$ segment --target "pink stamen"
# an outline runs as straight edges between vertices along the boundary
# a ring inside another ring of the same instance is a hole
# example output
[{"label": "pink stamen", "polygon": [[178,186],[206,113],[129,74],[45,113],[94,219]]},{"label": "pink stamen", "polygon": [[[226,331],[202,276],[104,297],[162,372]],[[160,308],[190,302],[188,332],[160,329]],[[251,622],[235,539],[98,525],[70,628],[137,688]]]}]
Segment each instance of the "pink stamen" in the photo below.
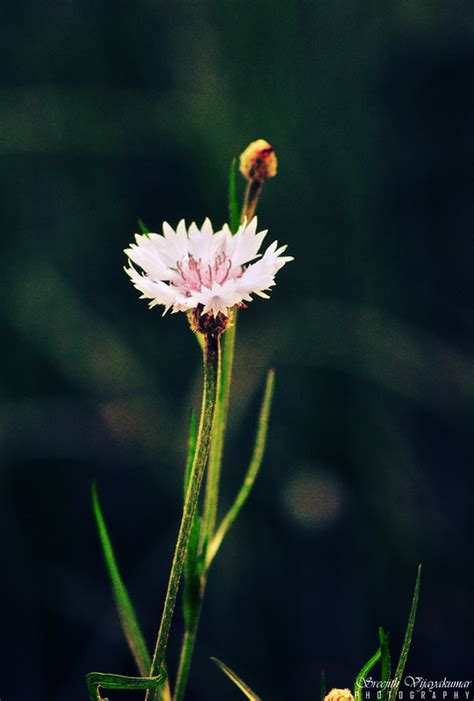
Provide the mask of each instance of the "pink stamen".
[{"label": "pink stamen", "polygon": [[[228,280],[232,269],[232,260],[224,253],[219,253],[214,259],[212,263],[203,264],[201,259],[197,260],[190,256],[181,260],[176,263],[176,268],[179,274],[179,280],[176,281],[175,285],[182,288],[185,295],[189,296],[192,292],[199,291],[204,287],[211,289],[214,282],[222,284]],[[242,274],[239,270],[238,278]]]}]

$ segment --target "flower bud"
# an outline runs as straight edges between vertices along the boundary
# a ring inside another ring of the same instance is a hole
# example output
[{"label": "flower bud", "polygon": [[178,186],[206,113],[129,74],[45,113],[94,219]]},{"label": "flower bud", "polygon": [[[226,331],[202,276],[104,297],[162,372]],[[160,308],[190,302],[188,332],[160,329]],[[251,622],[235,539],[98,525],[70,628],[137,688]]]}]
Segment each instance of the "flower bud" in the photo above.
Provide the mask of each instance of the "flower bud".
[{"label": "flower bud", "polygon": [[354,701],[353,695],[349,689],[340,689],[334,688],[325,696],[324,701]]},{"label": "flower bud", "polygon": [[269,178],[274,177],[277,172],[277,159],[273,147],[266,141],[261,138],[249,144],[240,156],[240,171],[247,180],[262,183]]}]

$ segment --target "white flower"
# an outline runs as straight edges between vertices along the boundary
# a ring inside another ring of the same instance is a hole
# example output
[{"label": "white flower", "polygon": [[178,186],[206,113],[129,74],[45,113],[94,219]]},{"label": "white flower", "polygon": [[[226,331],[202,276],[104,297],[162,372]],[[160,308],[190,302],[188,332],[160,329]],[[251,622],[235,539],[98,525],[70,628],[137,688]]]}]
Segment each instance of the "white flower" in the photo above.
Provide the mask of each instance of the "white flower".
[{"label": "white flower", "polygon": [[[131,266],[125,269],[142,298],[151,300],[148,306],[164,305],[164,314],[171,308],[173,312],[186,311],[199,307],[203,314],[209,313],[215,317],[220,313],[228,317],[231,307],[252,301],[252,294],[268,299],[267,291],[275,284],[275,275],[292,257],[282,255],[286,248],[275,241],[268,247],[262,257],[259,251],[267,231],[257,232],[257,221],[256,216],[249,224],[243,223],[234,236],[226,224],[221,230],[214,233],[208,218],[199,229],[193,222],[187,230],[183,219],[179,223],[175,232],[167,222],[163,223],[163,234],[135,235],[135,243],[125,250]],[[137,271],[133,263],[142,268],[143,274]]]}]

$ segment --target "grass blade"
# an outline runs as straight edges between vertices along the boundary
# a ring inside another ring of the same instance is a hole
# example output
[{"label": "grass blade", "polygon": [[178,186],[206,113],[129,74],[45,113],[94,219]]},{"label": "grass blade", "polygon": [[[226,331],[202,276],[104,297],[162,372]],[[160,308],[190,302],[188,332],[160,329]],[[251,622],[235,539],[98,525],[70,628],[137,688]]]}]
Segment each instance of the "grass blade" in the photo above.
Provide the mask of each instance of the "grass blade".
[{"label": "grass blade", "polygon": [[113,593],[122,628],[135,661],[141,675],[146,677],[151,665],[151,659],[132,604],[126,588],[121,577],[110,539],[101,508],[95,483],[92,487],[92,496],[93,508],[105,561],[112,585]]},{"label": "grass blade", "polygon": [[240,210],[238,202],[236,187],[237,160],[235,157],[231,162],[229,178],[229,208],[230,228],[232,233],[235,234],[239,228],[240,222]]},{"label": "grass blade", "polygon": [[327,688],[324,670],[321,671],[320,686],[320,701],[324,701],[324,699],[327,693]]},{"label": "grass blade", "polygon": [[[200,577],[201,573],[200,560],[200,551],[199,547],[201,535],[201,520],[196,509],[194,517],[187,549],[183,573],[184,582],[183,591],[183,612],[186,628],[190,628],[194,617],[199,606],[200,598]],[[187,460],[186,465],[184,491],[186,496],[196,449],[196,443],[197,437],[195,413],[193,410],[190,419]]]},{"label": "grass blade", "polygon": [[221,661],[214,657],[210,657],[215,663],[233,682],[242,692],[250,701],[261,701],[260,697],[257,696],[230,668]]},{"label": "grass blade", "polygon": [[420,564],[418,568],[412,603],[401,653],[396,670],[395,677],[396,682],[390,691],[389,697],[389,701],[394,701],[397,697],[400,681],[403,675],[411,644],[418,603],[420,590],[422,565]]},{"label": "grass blade", "polygon": [[[379,629],[379,634],[381,657],[381,682],[388,682],[391,677],[391,659],[389,649],[389,636],[381,626]],[[388,687],[386,688],[382,688],[381,693],[381,701],[384,701],[388,693]]]},{"label": "grass blade", "polygon": [[188,435],[188,450],[186,464],[184,486],[184,497],[186,497],[186,493],[188,488],[191,472],[192,467],[194,459],[196,447],[197,434],[196,425],[196,417],[193,409],[191,412]]},{"label": "grass blade", "polygon": [[201,524],[201,520],[196,513],[194,518],[189,540],[183,572],[183,613],[186,629],[191,629],[199,608],[201,600],[201,571],[202,569],[199,544],[200,544]]},{"label": "grass blade", "polygon": [[137,222],[140,230],[143,235],[148,236],[149,236],[150,232],[149,230],[141,219],[138,219]]},{"label": "grass blade", "polygon": [[167,678],[163,669],[160,674],[155,677],[133,677],[121,675],[93,672],[86,675],[87,685],[90,701],[107,701],[106,699],[102,700],[100,693],[100,688],[108,690],[145,690],[158,687],[164,684]]},{"label": "grass blade", "polygon": [[250,493],[261,466],[265,449],[271,405],[273,396],[275,376],[274,370],[270,370],[267,375],[267,379],[259,415],[258,425],[253,454],[249,466],[246,476],[233,504],[219,526],[209,545],[207,554],[206,567],[209,567],[217,552],[226,534],[233,524]]},{"label": "grass blade", "polygon": [[365,664],[360,671],[356,678],[354,690],[354,695],[355,701],[361,701],[362,697],[362,687],[363,681],[368,673],[377,663],[381,657],[381,652],[380,647],[376,652]]}]

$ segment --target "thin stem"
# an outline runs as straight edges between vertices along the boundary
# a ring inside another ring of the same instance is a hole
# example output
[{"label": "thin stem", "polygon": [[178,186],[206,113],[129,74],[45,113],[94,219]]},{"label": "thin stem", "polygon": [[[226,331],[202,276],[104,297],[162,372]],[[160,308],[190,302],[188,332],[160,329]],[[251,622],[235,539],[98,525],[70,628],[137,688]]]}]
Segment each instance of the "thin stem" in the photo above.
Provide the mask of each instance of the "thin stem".
[{"label": "thin stem", "polygon": [[[162,668],[182,573],[194,515],[197,505],[204,472],[209,453],[209,449],[215,409],[220,368],[220,345],[219,336],[210,333],[205,335],[204,366],[204,383],[201,414],[194,459],[188,488],[183,508],[182,518],[172,564],[163,611],[150,671],[150,676],[155,676]],[[155,693],[154,698],[159,698],[159,693]],[[145,699],[149,698],[148,690]]]},{"label": "thin stem", "polygon": [[224,444],[228,413],[234,354],[236,330],[237,310],[234,311],[231,324],[225,333],[224,337],[222,359],[222,370],[219,384],[214,421],[214,428],[211,442],[206,482],[205,500],[204,505],[201,547],[205,547],[213,536],[216,523],[219,494],[219,488]]},{"label": "thin stem", "polygon": [[[216,523],[221,469],[228,412],[234,355],[236,328],[237,310],[234,310],[232,324],[225,332],[221,368],[219,378],[206,481],[206,486],[200,545],[201,549],[206,548],[213,536]],[[200,597],[190,626],[185,629],[181,647],[180,659],[176,677],[175,690],[173,696],[173,701],[179,701],[183,698],[188,679],[205,590],[207,583],[207,571],[201,575],[201,586]]]},{"label": "thin stem", "polygon": [[[234,309],[233,324],[225,331],[222,370],[222,376],[220,380],[207,477],[201,541],[201,549],[206,548],[208,543],[212,541],[215,529],[217,515],[220,478],[227,421],[234,356],[237,316],[238,309]],[[201,576],[201,588],[200,597],[191,626],[185,630],[182,643],[173,701],[181,701],[187,684],[197,631],[207,582],[207,569]],[[260,182],[253,180],[248,183],[245,193],[240,219],[241,223],[252,219],[255,213],[263,187],[264,180]]]},{"label": "thin stem", "polygon": [[[201,544],[201,548],[206,547],[213,535],[216,523],[220,477],[228,412],[234,355],[236,328],[237,310],[234,310],[232,324],[225,333],[224,338],[221,369],[214,420],[207,473]],[[191,664],[204,594],[207,583],[207,572],[202,574],[201,585],[201,595],[190,626],[186,628],[183,638],[174,694],[173,701],[179,701],[183,699]]]},{"label": "thin stem", "polygon": [[248,497],[260,467],[265,447],[269,415],[274,385],[274,371],[270,370],[268,374],[259,420],[255,447],[247,475],[234,503],[210,541],[206,554],[205,569],[201,576],[199,598],[195,606],[191,620],[186,629],[183,638],[174,694],[173,701],[182,701],[189,673],[203,601],[210,566],[225,535],[235,520],[240,510]]},{"label": "thin stem", "polygon": [[[173,701],[182,701],[184,694],[190,669],[194,648],[199,621],[202,608],[202,597],[201,595],[200,603],[190,626],[185,631],[183,638],[178,669],[176,679],[176,684],[173,697]],[[204,588],[201,593],[204,594]]]},{"label": "thin stem", "polygon": [[257,180],[255,179],[248,182],[244,197],[244,202],[242,210],[242,221],[246,218],[249,223],[255,214],[258,203],[263,187],[264,181]]}]

